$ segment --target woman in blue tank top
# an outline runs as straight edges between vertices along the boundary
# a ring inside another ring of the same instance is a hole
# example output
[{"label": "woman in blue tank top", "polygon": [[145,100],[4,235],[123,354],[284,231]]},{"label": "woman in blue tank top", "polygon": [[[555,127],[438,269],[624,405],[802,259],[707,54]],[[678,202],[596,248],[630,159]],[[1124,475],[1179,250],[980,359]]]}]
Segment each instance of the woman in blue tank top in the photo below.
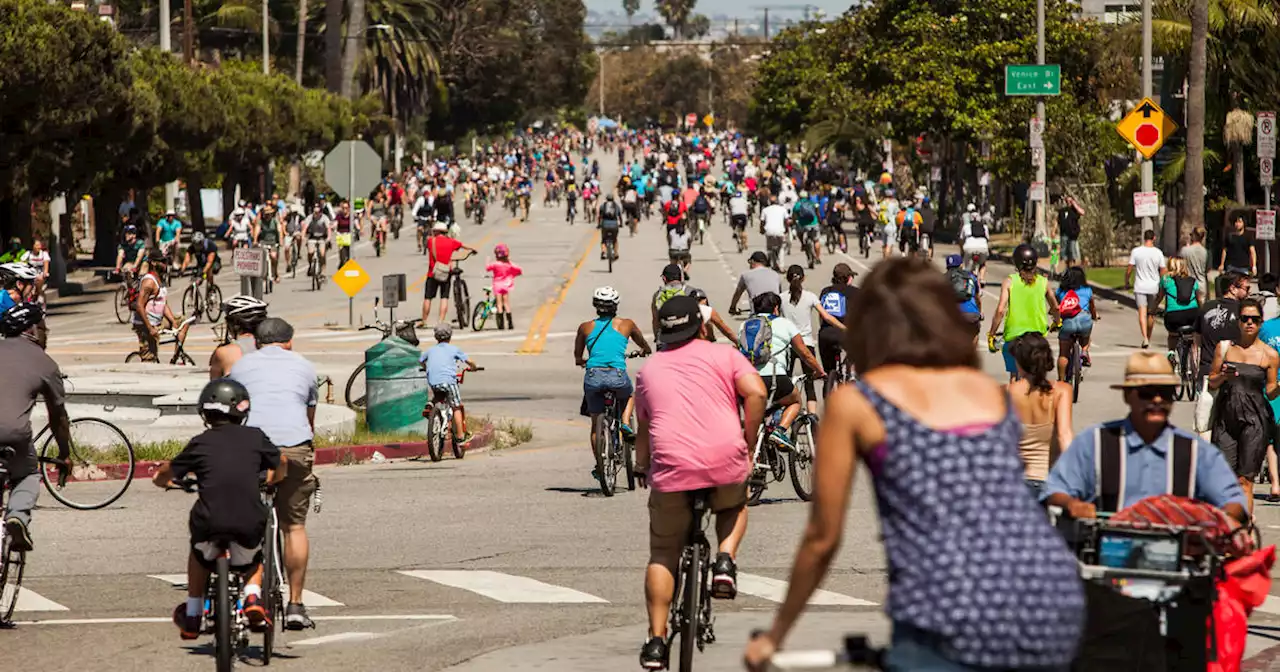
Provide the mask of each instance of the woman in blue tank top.
[{"label": "woman in blue tank top", "polygon": [[[629,422],[633,409],[631,397],[633,389],[626,368],[626,350],[628,341],[634,341],[644,355],[652,352],[641,331],[632,320],[618,317],[617,312],[620,297],[615,289],[606,286],[597,289],[592,296],[598,317],[594,320],[584,322],[578,327],[574,352],[576,365],[586,367],[583,386],[584,395],[579,414],[594,418],[604,412],[605,393],[612,390],[618,403],[626,404],[622,418],[625,432],[630,433]],[[593,431],[591,439],[594,453],[595,436]]]}]

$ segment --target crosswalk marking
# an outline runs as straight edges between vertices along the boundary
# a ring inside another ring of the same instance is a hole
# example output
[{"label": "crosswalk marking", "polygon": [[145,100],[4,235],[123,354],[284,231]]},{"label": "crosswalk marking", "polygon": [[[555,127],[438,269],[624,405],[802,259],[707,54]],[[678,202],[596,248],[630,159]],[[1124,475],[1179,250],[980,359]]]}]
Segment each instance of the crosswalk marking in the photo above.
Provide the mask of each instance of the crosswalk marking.
[{"label": "crosswalk marking", "polygon": [[27,588],[23,587],[19,591],[14,611],[31,612],[58,611],[70,611],[67,607],[52,601]]},{"label": "crosswalk marking", "polygon": [[290,646],[306,646],[319,645],[337,642],[360,640],[376,638],[383,636],[376,633],[366,632],[344,632],[304,639],[290,642]]},{"label": "crosswalk marking", "polygon": [[470,591],[500,602],[509,603],[608,603],[606,599],[564,587],[545,583],[530,578],[483,570],[413,570],[397,572],[404,575]]},{"label": "crosswalk marking", "polygon": [[1280,596],[1272,595],[1268,595],[1263,604],[1253,610],[1280,616]]},{"label": "crosswalk marking", "polygon": [[[308,590],[303,589],[303,603],[308,607],[338,607],[345,606],[344,604]],[[186,574],[159,574],[147,576],[166,582],[176,587],[184,587],[188,584]],[[282,590],[287,596],[289,589],[288,584],[282,585]]]},{"label": "crosswalk marking", "polygon": [[[737,593],[750,595],[778,603],[782,603],[785,599],[788,582],[767,577],[740,572],[737,576]],[[876,606],[877,603],[848,596],[824,590],[816,590],[810,598],[808,604],[818,606]]]}]

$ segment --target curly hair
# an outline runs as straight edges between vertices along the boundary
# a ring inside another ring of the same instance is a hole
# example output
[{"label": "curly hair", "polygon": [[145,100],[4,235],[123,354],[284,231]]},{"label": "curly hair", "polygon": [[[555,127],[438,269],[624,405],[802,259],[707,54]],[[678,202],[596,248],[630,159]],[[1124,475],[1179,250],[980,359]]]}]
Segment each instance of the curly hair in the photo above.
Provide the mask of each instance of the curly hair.
[{"label": "curly hair", "polygon": [[1046,393],[1052,390],[1052,382],[1048,380],[1048,375],[1054,368],[1054,359],[1052,350],[1048,341],[1042,334],[1035,332],[1030,332],[1017,337],[1010,345],[1010,351],[1020,370],[1025,373],[1029,384],[1028,394],[1033,390],[1038,390]]}]

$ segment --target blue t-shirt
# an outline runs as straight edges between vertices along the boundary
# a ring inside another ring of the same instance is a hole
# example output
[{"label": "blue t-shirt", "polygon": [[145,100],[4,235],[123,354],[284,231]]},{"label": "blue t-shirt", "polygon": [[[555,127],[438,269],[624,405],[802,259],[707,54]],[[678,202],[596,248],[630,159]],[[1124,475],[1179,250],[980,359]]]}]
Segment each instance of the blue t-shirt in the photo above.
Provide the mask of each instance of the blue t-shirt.
[{"label": "blue t-shirt", "polygon": [[182,225],[180,220],[175,219],[162,218],[156,223],[159,229],[161,242],[170,242],[175,238]]},{"label": "blue t-shirt", "polygon": [[428,384],[433,387],[457,384],[457,362],[463,362],[467,360],[467,356],[458,348],[449,343],[440,343],[421,354],[420,362],[426,362]]},{"label": "blue t-shirt", "polygon": [[[1093,297],[1093,287],[1085,286],[1074,290],[1080,302],[1080,313],[1074,317],[1085,317],[1092,320],[1090,308]],[[1055,292],[1055,297],[1060,307],[1068,290],[1058,288]]]},{"label": "blue t-shirt", "polygon": [[978,306],[978,296],[981,290],[977,276],[971,272],[966,272],[970,286],[971,298],[964,302],[960,303],[959,308],[962,313],[977,314],[982,314]]},{"label": "blue t-shirt", "polygon": [[16,305],[16,303],[12,298],[8,291],[0,289],[0,313],[1,313]]},{"label": "blue t-shirt", "polygon": [[[1272,347],[1280,350],[1280,318],[1274,318],[1264,322],[1259,333],[1259,337],[1263,342]],[[1269,400],[1273,412],[1273,416],[1280,421],[1280,397]]]}]

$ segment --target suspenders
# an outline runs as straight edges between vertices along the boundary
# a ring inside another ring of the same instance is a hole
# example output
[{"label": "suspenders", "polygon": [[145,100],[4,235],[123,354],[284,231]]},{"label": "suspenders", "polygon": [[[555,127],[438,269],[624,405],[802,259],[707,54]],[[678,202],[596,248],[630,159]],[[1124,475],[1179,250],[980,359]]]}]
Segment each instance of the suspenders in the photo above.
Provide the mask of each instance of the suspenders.
[{"label": "suspenders", "polygon": [[[1125,500],[1125,484],[1127,472],[1127,451],[1123,443],[1122,424],[1111,427],[1103,426],[1096,429],[1095,473],[1097,488],[1097,509],[1101,512],[1114,513],[1120,510]],[[1195,479],[1198,445],[1193,439],[1175,434],[1166,461],[1166,494],[1191,498],[1195,491]]]}]

